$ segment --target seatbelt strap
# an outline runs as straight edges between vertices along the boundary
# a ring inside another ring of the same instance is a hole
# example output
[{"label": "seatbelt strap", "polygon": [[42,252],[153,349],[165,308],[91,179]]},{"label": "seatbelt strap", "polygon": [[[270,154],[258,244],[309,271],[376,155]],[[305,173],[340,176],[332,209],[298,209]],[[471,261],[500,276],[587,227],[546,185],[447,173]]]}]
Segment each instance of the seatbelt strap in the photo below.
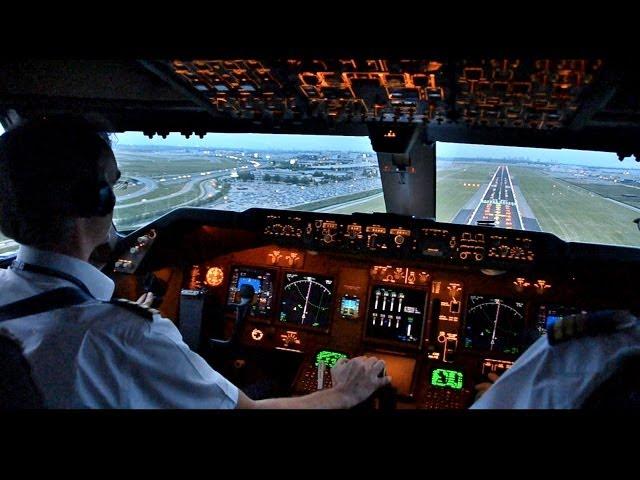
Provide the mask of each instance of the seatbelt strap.
[{"label": "seatbelt strap", "polygon": [[80,304],[93,298],[85,292],[74,287],[64,287],[52,290],[5,305],[0,307],[0,322],[6,321],[68,307]]}]

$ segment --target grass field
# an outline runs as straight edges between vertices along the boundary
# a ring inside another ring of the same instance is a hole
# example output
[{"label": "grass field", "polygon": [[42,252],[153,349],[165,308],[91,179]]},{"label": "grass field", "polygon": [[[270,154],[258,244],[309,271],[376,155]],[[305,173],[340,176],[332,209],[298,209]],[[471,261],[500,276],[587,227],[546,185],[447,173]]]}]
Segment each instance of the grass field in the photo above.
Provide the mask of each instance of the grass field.
[{"label": "grass field", "polygon": [[450,222],[472,197],[482,185],[488,184],[497,167],[495,164],[460,164],[450,169],[444,170],[437,175],[436,196],[436,220],[444,222]]},{"label": "grass field", "polygon": [[[142,199],[146,199],[148,201],[153,199],[170,195],[177,192],[181,190],[186,182],[178,184],[165,185],[159,184],[158,188],[144,195],[137,196],[123,200],[118,200],[117,205],[120,206],[124,206],[128,204],[140,202]],[[121,194],[126,194],[130,192],[125,191]],[[119,197],[118,192],[116,192],[116,197]]]},{"label": "grass field", "polygon": [[224,183],[211,198],[201,196],[199,186],[181,195],[167,199],[115,210],[113,219],[115,224],[119,230],[130,230],[153,220],[179,207],[196,207],[215,208],[215,201],[228,193],[230,187]]},{"label": "grass field", "polygon": [[[640,217],[640,213],[602,197],[606,196],[621,202],[640,207],[640,189],[625,186],[588,183],[578,185],[553,177],[535,169],[519,166],[510,166],[509,170],[515,183],[517,183],[544,231],[553,233],[564,240],[635,246],[640,246],[640,233],[632,220]],[[480,188],[488,183],[498,165],[488,163],[455,163],[449,168],[437,172],[436,217],[439,221],[450,222]],[[183,185],[162,185],[147,195],[130,199],[121,203],[115,213],[116,223],[123,226],[143,223],[180,205],[190,205],[211,204],[207,199],[198,199],[201,190],[197,185],[191,190],[179,196],[128,207],[126,205],[138,202],[143,198],[150,200],[179,191]],[[168,175],[192,173],[227,168],[235,165],[234,161],[216,157],[214,161],[178,156],[181,160],[174,159],[150,160],[142,155],[122,154],[119,157],[120,167],[126,175],[153,176],[159,178],[158,172]],[[336,209],[335,213],[372,212],[386,212],[384,197],[380,196],[364,202]],[[15,246],[0,234],[0,254],[14,250]],[[352,196],[343,196],[333,203],[345,203],[356,198]],[[324,200],[316,204],[315,208],[327,206],[328,202]]]},{"label": "grass field", "polygon": [[640,214],[630,209],[612,202],[566,182],[529,168],[512,166],[509,170],[515,180],[519,182],[523,194],[537,218],[543,230],[555,234],[566,241],[573,241],[640,246],[640,233],[633,222]]},{"label": "grass field", "polygon": [[[530,168],[514,166],[510,166],[509,170],[513,178],[517,180],[524,195],[544,231],[552,233],[567,241],[575,241],[636,246],[640,246],[640,233],[633,222],[634,218],[640,217],[640,213],[605,199],[595,193],[588,192],[578,187]],[[495,164],[460,164],[451,168],[438,172],[436,199],[436,217],[439,221],[450,222],[476,191],[479,187],[465,187],[464,183],[486,185],[497,168]],[[384,199],[380,197],[363,203],[334,210],[337,213],[386,211]]]},{"label": "grass field", "polygon": [[114,192],[117,197],[124,195],[128,195],[134,193],[143,189],[145,185],[141,184],[135,185],[130,183],[126,185],[122,182],[118,182],[114,188]]},{"label": "grass field", "polygon": [[370,213],[373,212],[386,212],[386,206],[384,201],[384,197],[378,197],[373,199],[354,205],[342,207],[331,211],[331,213],[350,214],[356,212]]},{"label": "grass field", "polygon": [[[437,172],[436,207],[436,217],[439,221],[448,222],[452,220],[458,212],[462,208],[478,189],[480,185],[488,183],[496,169],[496,165],[484,164],[457,164],[451,168]],[[349,214],[355,212],[386,212],[386,207],[383,196],[359,204],[336,209],[335,213]],[[475,186],[465,186],[465,184]]]},{"label": "grass field", "polygon": [[[204,157],[191,154],[168,152],[163,153],[130,151],[125,148],[116,150],[116,157],[118,161],[118,165],[124,176],[152,177],[158,180],[165,177],[185,174],[198,175],[202,172],[221,170],[237,166],[237,161],[223,157],[208,156]],[[180,191],[191,178],[177,184],[168,184],[159,183],[156,189],[144,195],[118,201],[114,215],[115,224],[126,228],[152,219],[180,206],[191,206],[202,203],[200,182],[196,183],[191,189],[181,194],[166,199],[162,198]],[[131,192],[125,190],[116,193],[123,195]]]},{"label": "grass field", "polygon": [[367,197],[381,193],[383,189],[379,188],[377,189],[354,193],[326,199],[324,199],[308,203],[286,208],[292,210],[313,211],[339,203],[343,203]]},{"label": "grass field", "polygon": [[220,157],[210,157],[180,156],[172,157],[169,155],[164,155],[160,158],[153,156],[146,156],[138,154],[128,154],[116,152],[116,156],[120,170],[128,176],[135,176],[158,177],[172,175],[177,175],[219,170],[238,166],[237,161]]},{"label": "grass field", "polygon": [[584,182],[570,181],[568,182],[591,191],[605,197],[611,198],[622,203],[624,203],[637,208],[640,208],[640,188],[621,184],[600,184],[588,182]]}]

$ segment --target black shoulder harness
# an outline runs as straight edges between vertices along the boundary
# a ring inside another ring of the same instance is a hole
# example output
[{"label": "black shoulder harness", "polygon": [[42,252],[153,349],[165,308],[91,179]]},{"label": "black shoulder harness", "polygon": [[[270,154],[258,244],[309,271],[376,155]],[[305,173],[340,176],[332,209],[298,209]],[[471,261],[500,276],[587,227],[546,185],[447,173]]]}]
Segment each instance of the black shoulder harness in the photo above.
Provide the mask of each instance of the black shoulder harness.
[{"label": "black shoulder harness", "polygon": [[549,318],[547,324],[547,337],[550,345],[556,345],[574,339],[590,336],[606,335],[622,329],[627,328],[636,324],[637,318],[627,311],[611,310],[603,310],[590,313],[570,315],[566,317],[554,319]]},{"label": "black shoulder harness", "polygon": [[137,303],[127,299],[118,298],[116,299],[112,299],[109,303],[120,307],[128,310],[152,322],[154,314],[160,314],[159,310],[143,306]]}]

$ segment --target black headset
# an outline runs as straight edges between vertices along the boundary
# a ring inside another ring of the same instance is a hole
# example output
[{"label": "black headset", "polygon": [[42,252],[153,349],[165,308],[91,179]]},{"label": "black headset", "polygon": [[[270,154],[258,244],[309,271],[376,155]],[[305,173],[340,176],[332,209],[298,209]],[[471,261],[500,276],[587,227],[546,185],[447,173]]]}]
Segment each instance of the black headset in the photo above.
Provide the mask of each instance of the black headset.
[{"label": "black headset", "polygon": [[112,212],[115,206],[116,198],[114,193],[111,187],[106,180],[101,180],[91,185],[83,184],[81,189],[76,191],[74,197],[74,212],[81,217],[104,216]]},{"label": "black headset", "polygon": [[101,180],[103,181],[98,182],[98,198],[95,210],[97,216],[104,216],[112,212],[115,206],[116,200],[115,194],[109,184],[105,180]]},{"label": "black headset", "polygon": [[[87,182],[83,182],[77,190],[73,194],[73,208],[77,215],[81,217],[104,216],[112,212],[115,206],[116,201],[116,197],[109,183],[103,178],[97,178]],[[100,138],[108,148],[108,143],[103,136],[99,134]]]}]

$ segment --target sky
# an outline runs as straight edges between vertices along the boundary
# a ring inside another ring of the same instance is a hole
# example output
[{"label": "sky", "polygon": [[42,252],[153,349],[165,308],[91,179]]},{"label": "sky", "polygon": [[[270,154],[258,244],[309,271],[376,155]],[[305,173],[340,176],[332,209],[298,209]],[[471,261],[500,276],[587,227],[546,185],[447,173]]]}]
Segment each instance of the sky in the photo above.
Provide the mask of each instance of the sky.
[{"label": "sky", "polygon": [[[139,132],[117,133],[114,143],[118,145],[161,145],[224,148],[268,149],[279,150],[296,150],[353,151],[372,152],[369,137],[310,135],[209,133],[202,139],[192,135],[189,140],[179,133],[170,133],[165,140],[157,135],[150,139]],[[640,169],[640,164],[631,157],[627,157],[624,162],[619,162],[616,153],[584,151],[565,149],[561,150],[483,145],[457,144],[437,142],[437,156],[441,158],[527,158],[533,161],[549,161],[577,165],[583,164],[602,167],[634,169]]]}]

